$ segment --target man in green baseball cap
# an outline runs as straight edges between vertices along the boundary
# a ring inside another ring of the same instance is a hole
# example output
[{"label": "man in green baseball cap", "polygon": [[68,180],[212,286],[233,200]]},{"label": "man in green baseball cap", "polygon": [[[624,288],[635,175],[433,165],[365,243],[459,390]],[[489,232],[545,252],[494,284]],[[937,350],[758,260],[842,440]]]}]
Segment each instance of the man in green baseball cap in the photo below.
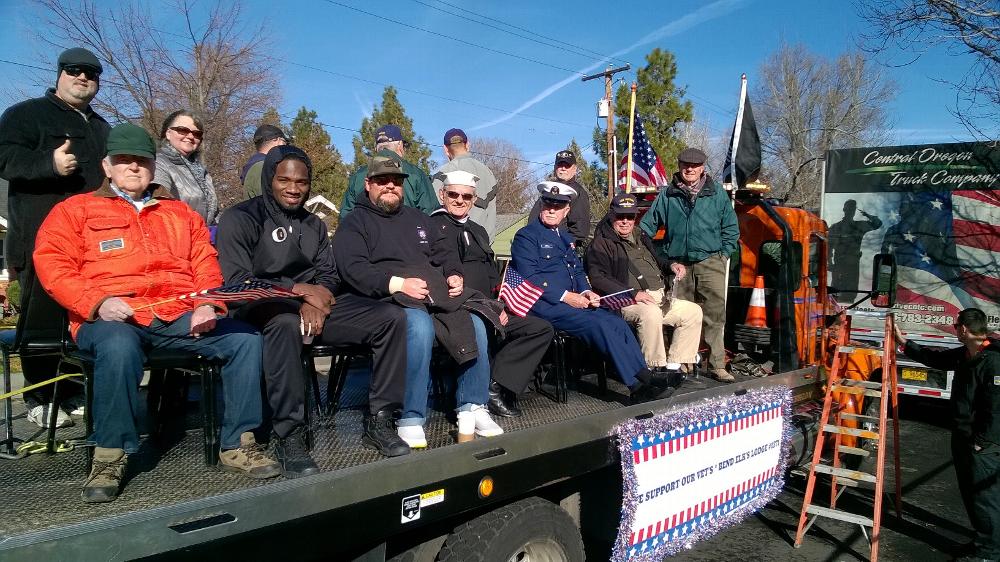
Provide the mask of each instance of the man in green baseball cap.
[{"label": "man in green baseball cap", "polygon": [[[221,270],[204,221],[189,205],[149,189],[155,170],[155,146],[148,132],[134,124],[121,124],[110,131],[102,165],[109,181],[95,192],[76,195],[56,205],[40,227],[33,257],[40,284],[68,312],[71,333],[80,349],[95,359],[92,404],[93,433],[87,438],[95,444],[92,470],[83,488],[82,500],[91,503],[114,501],[120,492],[128,455],[138,451],[140,444],[136,423],[140,384],[148,348],[210,357],[222,363],[225,416],[221,427],[219,468],[259,479],[280,475],[280,467],[255,441],[253,431],[262,423],[260,335],[249,325],[227,317],[226,304],[204,293],[223,285]],[[177,298],[197,293],[200,298]]]}]

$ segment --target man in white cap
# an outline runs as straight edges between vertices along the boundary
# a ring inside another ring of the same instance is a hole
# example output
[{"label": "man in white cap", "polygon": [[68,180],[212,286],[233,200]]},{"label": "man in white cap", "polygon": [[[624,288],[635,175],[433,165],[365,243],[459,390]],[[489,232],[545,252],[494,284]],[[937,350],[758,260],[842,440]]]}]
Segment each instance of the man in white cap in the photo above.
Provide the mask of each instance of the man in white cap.
[{"label": "man in white cap", "polygon": [[[440,175],[441,188],[438,194],[444,206],[431,214],[432,223],[441,230],[444,240],[457,254],[461,263],[465,286],[492,298],[499,283],[501,273],[490,246],[486,230],[471,217],[471,211],[476,205],[478,176],[464,170],[455,170]],[[491,347],[494,352],[488,406],[492,414],[507,417],[517,417],[522,413],[517,405],[517,396],[526,390],[538,364],[542,359],[552,340],[553,330],[549,323],[537,317],[521,317],[506,310],[500,315],[504,328],[502,336],[491,338]]]},{"label": "man in white cap", "polygon": [[629,326],[622,318],[602,307],[600,298],[591,288],[582,264],[576,253],[573,238],[560,225],[570,211],[570,207],[577,194],[573,188],[559,182],[545,181],[537,186],[541,196],[539,217],[518,231],[512,243],[512,266],[520,276],[542,291],[539,299],[531,305],[530,313],[548,321],[557,329],[562,330],[596,348],[613,363],[622,381],[628,386],[632,403],[638,403],[669,396],[673,390],[666,379],[654,375],[648,368],[639,345]]},{"label": "man in white cap", "polygon": [[[449,161],[436,171],[432,176],[434,190],[439,193],[444,186],[443,178],[446,173],[461,170],[472,174],[478,177],[475,184],[476,197],[468,215],[472,220],[482,226],[488,235],[488,239],[491,244],[495,236],[496,224],[496,214],[497,180],[489,168],[470,154],[467,134],[462,129],[452,128],[445,133],[444,138],[443,151]],[[442,204],[446,203],[442,198]]]}]

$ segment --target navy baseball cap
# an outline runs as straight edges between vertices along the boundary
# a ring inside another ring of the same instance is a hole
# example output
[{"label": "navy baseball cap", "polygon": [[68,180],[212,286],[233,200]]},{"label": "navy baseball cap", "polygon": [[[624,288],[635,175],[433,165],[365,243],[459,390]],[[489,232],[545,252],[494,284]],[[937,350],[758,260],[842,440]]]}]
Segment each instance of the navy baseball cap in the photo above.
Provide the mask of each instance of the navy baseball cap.
[{"label": "navy baseball cap", "polygon": [[376,138],[376,144],[386,142],[403,141],[403,137],[400,128],[395,125],[384,125],[376,131],[375,140]]},{"label": "navy baseball cap", "polygon": [[466,134],[462,129],[456,128],[452,128],[447,131],[444,136],[444,144],[447,145],[468,143],[468,138]]}]

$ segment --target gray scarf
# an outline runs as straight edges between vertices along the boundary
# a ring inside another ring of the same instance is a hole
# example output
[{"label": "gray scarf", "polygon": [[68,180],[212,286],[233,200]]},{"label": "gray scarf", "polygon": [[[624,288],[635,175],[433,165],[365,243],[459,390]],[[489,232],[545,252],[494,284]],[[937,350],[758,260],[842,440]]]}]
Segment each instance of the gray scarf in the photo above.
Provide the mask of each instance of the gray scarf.
[{"label": "gray scarf", "polygon": [[196,150],[186,157],[183,155],[174,147],[167,140],[162,143],[161,151],[168,159],[172,163],[176,165],[182,165],[187,168],[196,182],[208,207],[208,217],[215,217],[218,212],[218,200],[217,195],[212,188],[208,186],[207,181],[208,172],[199,159],[200,152]]}]

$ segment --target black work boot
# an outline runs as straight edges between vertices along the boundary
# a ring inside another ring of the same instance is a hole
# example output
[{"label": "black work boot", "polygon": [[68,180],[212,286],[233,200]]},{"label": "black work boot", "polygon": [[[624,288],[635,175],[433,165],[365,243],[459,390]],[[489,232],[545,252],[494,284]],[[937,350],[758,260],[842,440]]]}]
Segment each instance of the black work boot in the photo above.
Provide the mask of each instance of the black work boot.
[{"label": "black work boot", "polygon": [[126,466],[127,456],[122,449],[112,448],[95,447],[91,472],[84,486],[82,497],[83,501],[89,503],[102,503],[112,501],[118,497]]},{"label": "black work boot", "polygon": [[662,381],[666,386],[679,387],[686,378],[686,373],[677,369],[670,369],[660,366],[662,367],[655,367],[651,369],[653,380]]},{"label": "black work boot", "polygon": [[393,408],[388,407],[365,417],[364,424],[364,431],[362,441],[363,445],[377,451],[384,456],[391,457],[406,455],[411,452],[410,446],[400,438],[397,432]]},{"label": "black work boot", "polygon": [[669,397],[673,394],[675,388],[667,386],[665,387],[647,383],[641,380],[639,380],[629,387],[630,393],[631,403],[636,404]]},{"label": "black work boot", "polygon": [[522,412],[518,406],[516,396],[495,381],[491,379],[489,386],[489,397],[487,405],[489,412],[495,415],[503,417],[518,417],[522,415]]},{"label": "black work boot", "polygon": [[306,445],[306,428],[299,426],[290,435],[284,438],[277,437],[274,448],[276,460],[281,464],[281,474],[287,478],[295,478],[319,473],[319,468],[309,454]]}]

